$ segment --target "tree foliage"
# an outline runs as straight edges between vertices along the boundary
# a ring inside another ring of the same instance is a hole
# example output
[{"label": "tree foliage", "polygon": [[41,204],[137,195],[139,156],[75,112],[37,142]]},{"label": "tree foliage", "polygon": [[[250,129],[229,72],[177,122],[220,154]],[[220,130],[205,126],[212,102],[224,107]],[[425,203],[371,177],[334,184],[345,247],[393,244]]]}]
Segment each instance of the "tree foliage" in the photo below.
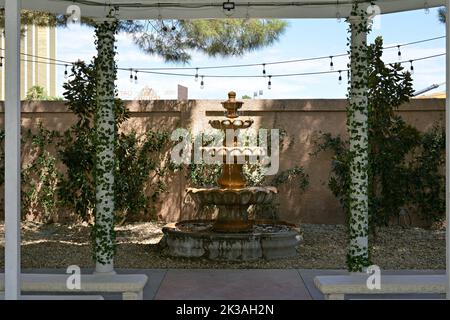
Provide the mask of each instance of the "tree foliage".
[{"label": "tree foliage", "polygon": [[[257,50],[275,43],[284,32],[287,26],[287,22],[276,19],[200,19],[196,20],[119,20],[118,30],[131,35],[134,42],[146,54],[161,56],[165,61],[186,63],[190,61],[192,51],[197,51],[212,57],[222,56],[240,56],[247,52]],[[40,26],[66,27],[68,18],[64,15],[56,15],[44,12],[23,10],[21,17],[22,25],[29,25],[34,24]],[[94,26],[94,21],[83,16],[81,22],[86,25]],[[4,26],[4,8],[0,12],[0,26]]]},{"label": "tree foliage", "polygon": [[[64,15],[56,15],[41,11],[21,10],[21,25],[34,25],[43,27],[46,26],[56,27],[61,26],[66,26],[67,20]],[[0,27],[3,28],[5,23],[4,14],[4,8],[0,8]]]},{"label": "tree foliage", "polygon": [[446,9],[444,6],[443,8],[439,8],[438,13],[438,17],[440,22],[445,24],[446,22]]},{"label": "tree foliage", "polygon": [[209,20],[148,20],[144,22],[122,23],[122,30],[132,34],[134,41],[142,51],[149,54],[162,56],[165,61],[176,62],[189,62],[192,51],[197,51],[212,57],[221,56],[240,56],[247,52],[256,50],[271,45],[277,41],[287,26],[286,22],[275,19],[253,19],[249,20],[233,19],[213,19]]},{"label": "tree foliage", "polygon": [[44,87],[37,85],[30,87],[27,92],[26,95],[25,99],[29,101],[47,101],[58,100],[62,100],[64,99],[60,97],[50,96],[48,95]]}]

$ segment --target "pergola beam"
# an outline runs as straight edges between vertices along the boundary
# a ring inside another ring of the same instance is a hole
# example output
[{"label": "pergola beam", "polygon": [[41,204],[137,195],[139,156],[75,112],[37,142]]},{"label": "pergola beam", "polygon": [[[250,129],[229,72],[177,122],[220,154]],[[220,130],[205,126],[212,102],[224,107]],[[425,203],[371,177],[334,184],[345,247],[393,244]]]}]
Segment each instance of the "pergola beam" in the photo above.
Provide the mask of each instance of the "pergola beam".
[{"label": "pergola beam", "polygon": [[[305,18],[327,18],[336,19],[337,13],[344,18],[350,16],[352,4],[350,0],[298,0],[291,1],[285,0],[233,0],[237,7],[231,12],[224,12],[221,4],[227,0],[143,0],[135,1],[113,0],[108,1],[100,0],[81,1],[73,0],[22,0],[24,9],[39,10],[55,13],[65,13],[68,6],[76,4],[80,7],[82,17],[105,17],[109,11],[110,6],[118,6],[117,18],[126,20],[153,19],[160,17],[164,19],[199,19],[222,18],[244,18],[248,16],[252,18],[282,18],[286,19]],[[381,14],[391,13],[421,9],[427,4],[429,8],[445,5],[445,0],[378,0],[376,4],[380,9]],[[360,6],[366,8],[370,5],[370,1],[361,1]],[[6,0],[0,0],[0,5]]]},{"label": "pergola beam", "polygon": [[21,239],[20,232],[21,210],[21,152],[20,147],[21,131],[20,74],[20,20],[21,0],[6,0],[5,7],[5,36],[6,40],[5,57],[5,73],[7,76],[7,81],[5,81],[5,201],[5,295],[5,299],[10,300],[17,300],[20,296],[20,273],[21,267],[20,258],[20,249]]}]

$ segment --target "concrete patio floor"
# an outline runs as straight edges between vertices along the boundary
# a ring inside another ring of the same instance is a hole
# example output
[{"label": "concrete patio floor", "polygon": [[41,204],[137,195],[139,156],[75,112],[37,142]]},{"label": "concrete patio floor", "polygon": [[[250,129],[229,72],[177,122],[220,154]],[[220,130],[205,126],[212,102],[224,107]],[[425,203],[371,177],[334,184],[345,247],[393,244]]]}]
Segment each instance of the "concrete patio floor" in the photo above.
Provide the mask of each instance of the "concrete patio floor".
[{"label": "concrete patio floor", "polygon": [[[346,270],[292,269],[194,269],[116,269],[117,273],[122,274],[133,273],[146,274],[149,279],[144,291],[144,300],[321,300],[324,296],[314,287],[313,278],[318,275],[346,274]],[[345,299],[443,299],[445,295],[432,294],[385,295],[348,295]],[[381,274],[445,274],[445,270],[383,270]],[[23,273],[65,273],[64,269],[24,269]],[[106,300],[122,299],[120,294],[102,294]],[[88,269],[83,269],[82,273],[93,273]],[[25,294],[50,294],[34,292]]]}]

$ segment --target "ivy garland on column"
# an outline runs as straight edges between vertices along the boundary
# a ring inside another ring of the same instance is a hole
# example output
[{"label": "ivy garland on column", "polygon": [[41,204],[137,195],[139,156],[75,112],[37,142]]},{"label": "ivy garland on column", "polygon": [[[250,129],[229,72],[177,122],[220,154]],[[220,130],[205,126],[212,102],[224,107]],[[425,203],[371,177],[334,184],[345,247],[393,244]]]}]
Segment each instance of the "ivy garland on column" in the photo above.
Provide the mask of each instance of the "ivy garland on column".
[{"label": "ivy garland on column", "polygon": [[361,272],[366,267],[370,265],[368,242],[369,227],[368,184],[369,173],[368,158],[369,147],[368,134],[368,102],[367,98],[369,61],[368,62],[367,33],[371,31],[367,18],[367,12],[355,2],[349,20],[350,24],[348,41],[350,60],[351,76],[349,80],[349,105],[347,109],[347,125],[350,138],[350,167],[349,208],[350,213],[349,224],[349,238],[347,258],[348,270],[352,272]]},{"label": "ivy garland on column", "polygon": [[114,59],[116,54],[115,39],[118,28],[118,22],[110,15],[103,21],[98,23],[95,28],[97,56],[95,62],[97,77],[97,108],[95,118],[95,126],[96,130],[95,139],[96,151],[94,177],[96,189],[95,224],[92,229],[93,245],[93,251],[97,272],[113,272],[113,259],[115,252],[114,211],[115,207],[114,186],[114,177],[115,159],[114,154],[116,139],[115,110],[115,97],[117,93],[114,82],[117,76],[117,67]]}]

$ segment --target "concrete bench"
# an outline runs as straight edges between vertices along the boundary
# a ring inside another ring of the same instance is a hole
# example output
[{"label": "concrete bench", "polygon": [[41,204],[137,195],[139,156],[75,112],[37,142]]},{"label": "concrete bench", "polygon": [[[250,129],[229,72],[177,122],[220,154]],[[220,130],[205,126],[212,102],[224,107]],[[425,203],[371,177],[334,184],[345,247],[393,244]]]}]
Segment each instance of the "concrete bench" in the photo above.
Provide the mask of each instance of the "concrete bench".
[{"label": "concrete bench", "polygon": [[372,290],[367,287],[367,280],[370,275],[336,275],[334,276],[318,276],[314,278],[314,284],[327,300],[343,300],[345,294],[410,294],[414,293],[427,294],[441,294],[446,292],[446,275],[381,275],[381,282],[380,289],[374,289]]},{"label": "concrete bench", "polygon": [[[99,295],[21,295],[20,300],[104,300],[103,296]],[[4,294],[5,293],[1,293],[0,296],[0,300],[4,300],[5,299]]]},{"label": "concrete bench", "polygon": [[[122,293],[123,300],[143,300],[143,290],[149,278],[145,275],[126,274],[104,275],[93,274],[85,275],[81,275],[81,289],[67,289],[67,280],[70,275],[66,274],[21,274],[22,283],[20,288],[24,292],[70,292],[74,293],[85,292],[97,292]],[[0,292],[4,292],[4,274],[0,274]]]}]

